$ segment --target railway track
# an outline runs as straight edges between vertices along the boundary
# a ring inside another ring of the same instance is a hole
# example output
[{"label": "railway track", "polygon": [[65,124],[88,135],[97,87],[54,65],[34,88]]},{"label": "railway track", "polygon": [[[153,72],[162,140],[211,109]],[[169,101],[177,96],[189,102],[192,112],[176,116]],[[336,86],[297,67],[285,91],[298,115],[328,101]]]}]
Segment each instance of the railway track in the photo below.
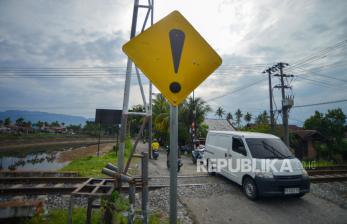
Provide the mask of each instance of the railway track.
[{"label": "railway track", "polygon": [[339,167],[340,169],[337,169],[336,165],[334,168],[328,167],[329,168],[324,170],[320,169],[314,170],[309,170],[307,171],[310,177],[310,179],[312,183],[329,182],[334,182],[347,181],[347,169],[341,169],[341,166]]},{"label": "railway track", "polygon": [[[22,177],[18,176],[10,177],[6,176],[4,177],[0,177],[0,195],[4,196],[5,195],[35,195],[58,194],[69,194],[79,187],[79,186],[90,178],[73,176],[71,177],[67,176],[49,177]],[[179,176],[178,179],[179,186],[201,186],[209,182],[206,178],[210,178],[206,175],[200,176]],[[164,187],[169,187],[169,176],[160,176],[156,177],[150,177],[149,185],[149,189],[152,190]],[[127,191],[128,187],[125,183],[121,190]],[[141,186],[137,188],[140,190]]]},{"label": "railway track", "polygon": [[[26,173],[22,176],[17,173],[11,176],[7,174],[0,173],[0,195],[35,195],[58,194],[69,194],[90,178],[76,176],[76,173],[53,173],[44,173],[40,176],[29,176]],[[312,183],[347,181],[347,169],[328,169],[326,170],[308,170],[309,176]],[[178,186],[202,186],[210,183],[211,178],[207,175],[187,175],[185,176],[178,176]],[[164,187],[169,187],[169,176],[154,176],[149,178],[149,186],[150,190],[156,189]],[[125,191],[129,188],[125,184],[122,189]],[[31,174],[35,174],[32,171]]]}]

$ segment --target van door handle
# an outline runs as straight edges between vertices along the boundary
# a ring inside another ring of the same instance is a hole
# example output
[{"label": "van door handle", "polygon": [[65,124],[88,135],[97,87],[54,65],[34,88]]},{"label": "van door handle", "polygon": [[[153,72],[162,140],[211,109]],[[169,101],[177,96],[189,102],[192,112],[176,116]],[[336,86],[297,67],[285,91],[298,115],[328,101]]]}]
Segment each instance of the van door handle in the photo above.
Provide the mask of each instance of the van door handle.
[{"label": "van door handle", "polygon": [[225,157],[227,157],[227,153],[225,153]]}]

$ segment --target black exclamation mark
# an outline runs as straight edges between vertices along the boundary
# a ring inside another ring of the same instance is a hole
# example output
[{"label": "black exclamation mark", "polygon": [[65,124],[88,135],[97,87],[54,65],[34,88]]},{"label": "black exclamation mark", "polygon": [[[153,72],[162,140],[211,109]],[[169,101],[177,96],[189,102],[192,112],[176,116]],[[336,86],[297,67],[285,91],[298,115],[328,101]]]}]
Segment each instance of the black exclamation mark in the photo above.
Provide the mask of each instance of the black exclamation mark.
[{"label": "black exclamation mark", "polygon": [[[183,31],[178,29],[171,29],[169,33],[169,37],[171,46],[172,58],[173,58],[174,70],[176,74],[178,73],[180,62],[181,57],[184,43],[185,37],[185,35]],[[169,87],[172,93],[178,93],[181,89],[181,85],[177,82],[172,82]]]}]

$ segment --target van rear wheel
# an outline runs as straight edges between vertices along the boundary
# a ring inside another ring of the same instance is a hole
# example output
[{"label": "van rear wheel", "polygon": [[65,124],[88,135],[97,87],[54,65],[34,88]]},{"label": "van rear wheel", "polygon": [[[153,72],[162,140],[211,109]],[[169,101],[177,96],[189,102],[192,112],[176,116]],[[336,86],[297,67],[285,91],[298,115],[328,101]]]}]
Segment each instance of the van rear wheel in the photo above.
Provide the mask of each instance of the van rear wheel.
[{"label": "van rear wheel", "polygon": [[246,197],[252,200],[257,200],[258,198],[258,194],[256,185],[254,181],[254,180],[249,177],[246,177],[243,182],[243,186],[242,184],[244,195],[245,193]]}]

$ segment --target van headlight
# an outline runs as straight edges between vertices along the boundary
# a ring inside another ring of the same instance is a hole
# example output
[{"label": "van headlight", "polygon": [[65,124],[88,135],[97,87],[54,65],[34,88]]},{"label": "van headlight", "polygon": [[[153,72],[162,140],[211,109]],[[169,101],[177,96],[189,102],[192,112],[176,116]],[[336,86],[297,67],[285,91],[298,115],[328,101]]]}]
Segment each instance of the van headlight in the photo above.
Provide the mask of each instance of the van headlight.
[{"label": "van headlight", "polygon": [[257,172],[256,175],[257,177],[264,178],[273,178],[274,177],[272,172]]}]

